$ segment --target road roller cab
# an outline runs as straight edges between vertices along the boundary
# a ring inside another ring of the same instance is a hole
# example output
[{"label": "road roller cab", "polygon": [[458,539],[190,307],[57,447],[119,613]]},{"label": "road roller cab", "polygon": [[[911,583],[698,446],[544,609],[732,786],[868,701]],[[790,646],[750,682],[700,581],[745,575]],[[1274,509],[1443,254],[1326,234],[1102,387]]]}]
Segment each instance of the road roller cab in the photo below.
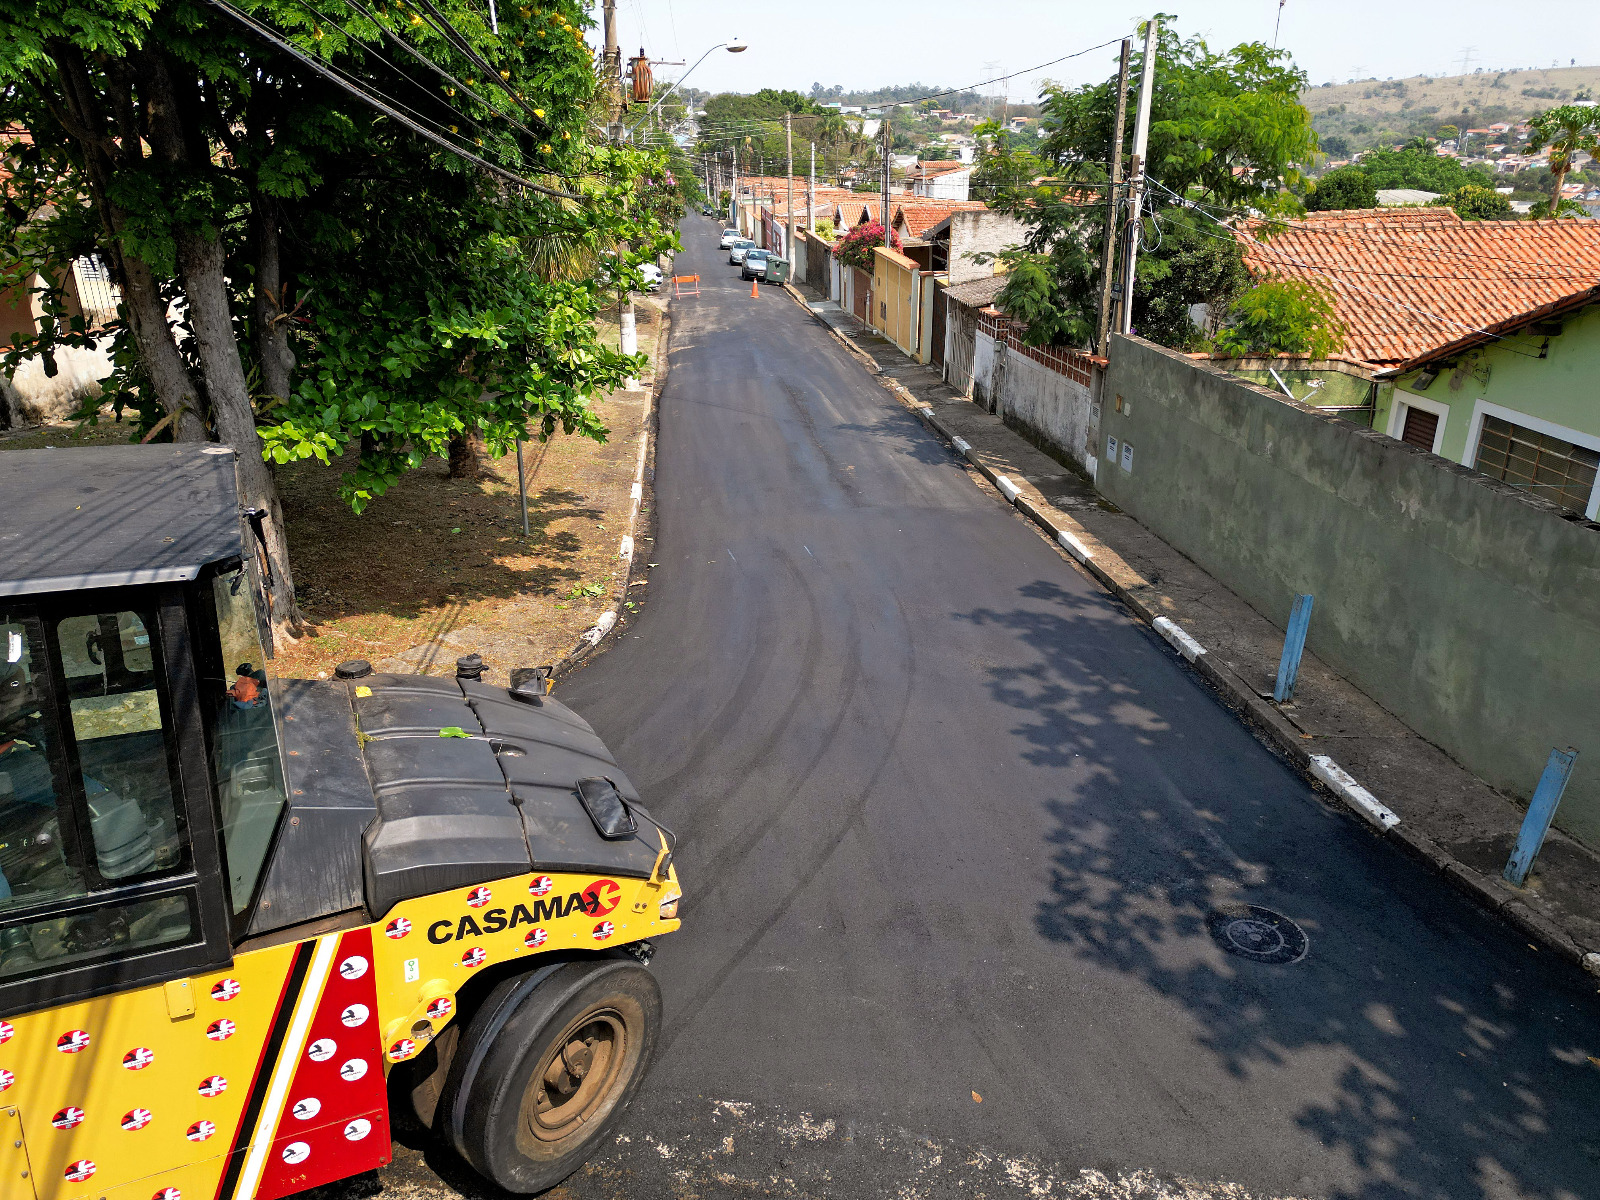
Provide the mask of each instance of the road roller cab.
[{"label": "road roller cab", "polygon": [[267,1200],[379,1166],[388,1160],[390,1105],[398,1099],[494,1183],[521,1192],[548,1187],[578,1166],[621,1113],[650,1060],[660,999],[646,967],[652,938],[678,928],[673,844],[591,727],[550,695],[545,672],[517,672],[510,689],[486,683],[474,655],[449,678],[376,673],[364,663],[344,663],[334,679],[278,680],[268,668],[258,542],[237,497],[231,448],[170,445],[4,453],[0,470],[0,1196],[39,1199],[174,1200],[180,1196]]}]

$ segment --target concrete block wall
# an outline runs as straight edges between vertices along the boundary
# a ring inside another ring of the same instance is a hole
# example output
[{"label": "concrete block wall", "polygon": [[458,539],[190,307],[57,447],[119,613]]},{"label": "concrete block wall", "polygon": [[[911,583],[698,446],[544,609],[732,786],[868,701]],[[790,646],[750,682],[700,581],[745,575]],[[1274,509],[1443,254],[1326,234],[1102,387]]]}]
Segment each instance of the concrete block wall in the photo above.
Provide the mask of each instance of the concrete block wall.
[{"label": "concrete block wall", "polygon": [[[1020,325],[992,306],[978,311],[972,329],[971,378],[970,395],[977,401],[1048,448],[1056,451],[1086,470],[1094,453],[1093,431],[1099,418],[1098,376],[1103,361],[1082,350],[1031,347],[1022,342]],[[948,323],[952,339],[966,330],[956,322],[957,305],[952,305]]]},{"label": "concrete block wall", "polygon": [[1298,591],[1316,595],[1308,647],[1357,686],[1494,787],[1528,798],[1553,747],[1576,747],[1581,755],[1555,822],[1568,833],[1600,850],[1600,529],[1467,468],[1316,410],[1145,340],[1118,336],[1113,341],[1095,450],[1104,456],[1095,478],[1103,494],[1281,626]]},{"label": "concrete block wall", "polygon": [[996,270],[993,262],[979,262],[973,257],[980,253],[995,253],[1022,243],[1029,233],[1028,227],[1013,217],[990,210],[974,210],[952,213],[950,220],[950,238],[948,275],[951,285],[992,276]]}]

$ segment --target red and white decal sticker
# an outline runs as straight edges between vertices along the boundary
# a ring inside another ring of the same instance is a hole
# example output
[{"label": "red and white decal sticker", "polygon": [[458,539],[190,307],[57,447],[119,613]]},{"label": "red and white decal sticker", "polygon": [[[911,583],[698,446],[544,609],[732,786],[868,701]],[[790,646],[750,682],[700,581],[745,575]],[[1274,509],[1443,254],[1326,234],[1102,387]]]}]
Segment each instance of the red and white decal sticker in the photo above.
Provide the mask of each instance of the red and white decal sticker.
[{"label": "red and white decal sticker", "polygon": [[0,1044],[3,1044],[11,1040],[15,1032],[14,1027],[10,1022],[0,1021]]},{"label": "red and white decal sticker", "polygon": [[82,1159],[75,1161],[68,1165],[63,1175],[70,1182],[84,1182],[96,1173],[96,1165],[92,1160]]},{"label": "red and white decal sticker", "polygon": [[475,968],[483,964],[487,957],[486,951],[481,947],[475,946],[466,951],[460,959],[460,964],[468,968]]},{"label": "red and white decal sticker", "polygon": [[592,934],[593,939],[597,941],[603,941],[609,939],[615,931],[613,923],[606,921],[601,921],[594,928]]},{"label": "red and white decal sticker", "polygon": [[169,1186],[159,1190],[152,1196],[151,1200],[181,1200],[181,1192],[179,1188]]},{"label": "red and white decal sticker", "polygon": [[141,1070],[149,1066],[154,1060],[154,1052],[146,1047],[137,1047],[130,1050],[123,1056],[122,1063],[123,1067],[130,1070]]},{"label": "red and white decal sticker", "polygon": [[412,923],[405,917],[397,917],[386,925],[384,933],[388,938],[397,940],[405,937],[412,929]]},{"label": "red and white decal sticker", "polygon": [[583,892],[586,912],[593,916],[605,916],[611,913],[620,903],[622,892],[620,884],[613,880],[606,878],[593,881]]},{"label": "red and white decal sticker", "polygon": [[0,1093],[11,1087],[15,1081],[15,1077],[13,1073],[4,1069],[0,1069]]},{"label": "red and white decal sticker", "polygon": [[477,886],[467,895],[467,902],[470,907],[481,908],[487,905],[492,898],[492,891],[486,886]]},{"label": "red and white decal sticker", "polygon": [[549,893],[553,886],[553,879],[546,875],[541,875],[530,882],[528,889],[533,896],[542,897]]},{"label": "red and white decal sticker", "polygon": [[121,1128],[128,1131],[134,1131],[145,1128],[153,1118],[153,1114],[146,1108],[134,1108],[124,1115],[120,1121]]},{"label": "red and white decal sticker", "polygon": [[292,1166],[304,1162],[310,1155],[310,1146],[304,1142],[294,1142],[284,1147],[281,1156],[284,1162]]},{"label": "red and white decal sticker", "polygon": [[57,1129],[65,1130],[74,1128],[84,1120],[86,1113],[80,1108],[70,1106],[57,1112],[51,1119],[52,1126]]},{"label": "red and white decal sticker", "polygon": [[346,1027],[353,1028],[360,1026],[369,1018],[370,1011],[365,1004],[356,1003],[348,1006],[341,1013],[340,1020]]},{"label": "red and white decal sticker", "polygon": [[357,1118],[346,1124],[343,1131],[344,1137],[350,1141],[358,1141],[366,1137],[371,1131],[372,1126],[369,1120],[362,1118]]},{"label": "red and white decal sticker", "polygon": [[391,1061],[400,1061],[413,1055],[417,1048],[416,1043],[409,1039],[401,1039],[390,1046],[387,1053]]},{"label": "red and white decal sticker", "polygon": [[366,974],[369,965],[368,960],[364,957],[358,955],[345,958],[339,965],[339,975],[346,980],[357,980]]},{"label": "red and white decal sticker", "polygon": [[90,1035],[86,1031],[75,1029],[61,1035],[56,1044],[58,1050],[70,1054],[80,1052],[88,1047],[91,1041]]},{"label": "red and white decal sticker", "polygon": [[526,934],[523,940],[525,944],[528,948],[536,948],[544,944],[548,937],[548,932],[543,928],[535,928]]},{"label": "red and white decal sticker", "polygon": [[224,978],[213,985],[210,991],[211,998],[220,1002],[230,1001],[238,996],[242,989],[238,981],[231,978]]},{"label": "red and white decal sticker", "polygon": [[227,1079],[219,1075],[212,1075],[201,1081],[198,1091],[201,1096],[211,1098],[222,1094],[229,1088]]},{"label": "red and white decal sticker", "polygon": [[367,1074],[368,1064],[365,1059],[353,1058],[343,1063],[340,1068],[340,1077],[347,1082],[354,1082],[360,1080]]},{"label": "red and white decal sticker", "polygon": [[314,1062],[323,1062],[332,1057],[337,1052],[337,1044],[332,1038],[320,1038],[310,1044],[307,1050],[307,1057]]},{"label": "red and white decal sticker", "polygon": [[305,1097],[294,1102],[291,1108],[291,1114],[298,1120],[309,1120],[318,1115],[322,1106],[320,1100],[314,1097]]},{"label": "red and white decal sticker", "polygon": [[206,1034],[207,1038],[214,1041],[223,1041],[233,1036],[236,1029],[235,1023],[228,1019],[220,1019],[213,1022],[207,1027]]},{"label": "red and white decal sticker", "polygon": [[216,1133],[216,1125],[208,1120],[200,1120],[192,1124],[186,1131],[185,1137],[192,1142],[201,1142],[209,1139]]},{"label": "red and white decal sticker", "polygon": [[450,1015],[454,1007],[452,999],[448,997],[439,997],[432,1001],[426,1009],[426,1015],[433,1020],[440,1020]]}]

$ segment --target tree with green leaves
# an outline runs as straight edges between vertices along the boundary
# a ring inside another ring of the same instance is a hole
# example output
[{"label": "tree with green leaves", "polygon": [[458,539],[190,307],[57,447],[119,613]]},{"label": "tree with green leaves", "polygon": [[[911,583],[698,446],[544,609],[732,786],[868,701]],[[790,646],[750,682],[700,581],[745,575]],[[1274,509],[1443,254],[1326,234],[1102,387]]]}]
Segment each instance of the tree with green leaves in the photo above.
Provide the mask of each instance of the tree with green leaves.
[{"label": "tree with green leaves", "polygon": [[1600,107],[1585,105],[1564,105],[1544,111],[1530,121],[1532,131],[1527,148],[1532,151],[1549,147],[1549,168],[1553,177],[1550,200],[1545,206],[1545,212],[1553,216],[1561,214],[1561,190],[1566,177],[1573,169],[1576,156],[1580,151],[1600,159]]},{"label": "tree with green leaves", "polygon": [[[639,281],[634,263],[673,245],[673,208],[658,155],[591,143],[585,134],[597,88],[576,0],[549,0],[504,12],[497,33],[470,0],[380,0],[238,0],[232,8],[203,0],[0,0],[0,125],[30,133],[8,145],[6,278],[61,279],[72,258],[93,253],[107,261],[123,295],[120,319],[109,332],[116,369],[105,392],[119,412],[132,410],[144,437],[226,441],[238,451],[242,500],[263,513],[274,637],[291,638],[301,629],[273,473],[275,465],[362,448],[343,493],[358,510],[408,468],[474,439],[501,453],[518,438],[565,432],[605,436],[589,401],[642,366],[596,342],[593,325],[605,287]],[[44,285],[45,332],[13,345],[7,361],[96,337],[68,319],[61,287]],[[604,253],[624,240],[635,249],[625,262]]]},{"label": "tree with green leaves", "polygon": [[1465,220],[1501,220],[1512,219],[1514,215],[1509,197],[1501,194],[1493,188],[1470,184],[1462,187],[1432,202],[1434,206],[1449,207]]},{"label": "tree with green leaves", "polygon": [[1493,178],[1488,168],[1466,168],[1455,158],[1437,155],[1430,150],[1410,147],[1399,151],[1383,149],[1369,151],[1360,159],[1360,169],[1369,177],[1375,189],[1418,189],[1442,194],[1452,192],[1468,184],[1485,185]]},{"label": "tree with green leaves", "polygon": [[1327,289],[1303,280],[1272,278],[1259,283],[1238,297],[1215,341],[1214,350],[1225,355],[1240,357],[1285,354],[1324,359],[1341,349],[1347,333],[1336,314],[1332,297]]},{"label": "tree with green leaves", "polygon": [[1047,164],[1018,138],[995,121],[979,123],[973,132],[978,144],[977,158],[970,179],[970,189],[974,198],[981,199],[994,195],[1000,190],[1025,187],[1047,172]]},{"label": "tree with green leaves", "polygon": [[[1148,148],[1148,168],[1153,181],[1133,304],[1134,327],[1175,344],[1187,344],[1199,333],[1186,318],[1191,304],[1225,307],[1245,282],[1241,251],[1229,234],[1207,218],[1183,211],[1174,197],[1218,211],[1299,212],[1297,192],[1305,187],[1299,164],[1309,160],[1317,145],[1309,114],[1298,98],[1309,82],[1286,53],[1252,42],[1218,53],[1197,36],[1186,39],[1164,26],[1158,37]],[[990,205],[1017,217],[1030,227],[1025,244],[998,256],[1010,269],[998,303],[1030,322],[1025,336],[1031,344],[1088,343],[1093,337],[1098,307],[1109,174],[1106,162],[1115,118],[1116,76],[1106,82],[1075,87],[1047,86],[1041,121],[1045,136],[1037,153],[1050,178],[1044,182],[999,187]],[[1128,120],[1123,155],[1131,151],[1132,124]],[[1139,78],[1142,52],[1136,53],[1131,78]]]},{"label": "tree with green leaves", "polygon": [[1329,171],[1317,180],[1307,196],[1304,206],[1311,211],[1329,211],[1353,209],[1370,209],[1378,207],[1376,188],[1371,179],[1360,167],[1350,166]]}]

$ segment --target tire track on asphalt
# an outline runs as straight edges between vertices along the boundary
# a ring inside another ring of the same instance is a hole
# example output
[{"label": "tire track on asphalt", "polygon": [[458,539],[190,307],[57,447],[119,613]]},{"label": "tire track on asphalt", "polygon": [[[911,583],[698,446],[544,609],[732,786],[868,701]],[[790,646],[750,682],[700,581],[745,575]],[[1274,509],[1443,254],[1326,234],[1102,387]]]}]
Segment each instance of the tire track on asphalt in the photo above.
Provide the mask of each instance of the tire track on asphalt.
[{"label": "tire track on asphalt", "polygon": [[[676,1041],[722,987],[733,972],[786,914],[798,898],[808,890],[847,837],[859,824],[866,805],[879,780],[894,757],[896,746],[904,729],[912,698],[915,694],[917,663],[915,643],[911,637],[903,608],[896,598],[896,608],[900,615],[906,667],[904,689],[892,728],[869,776],[849,804],[846,817],[789,889],[779,899],[773,911],[751,931],[704,986],[685,1004],[684,1015],[666,1024],[657,1053],[657,1062],[663,1061]],[[845,704],[840,707],[840,724],[849,706]],[[790,801],[799,790],[797,786],[791,793]]]}]

